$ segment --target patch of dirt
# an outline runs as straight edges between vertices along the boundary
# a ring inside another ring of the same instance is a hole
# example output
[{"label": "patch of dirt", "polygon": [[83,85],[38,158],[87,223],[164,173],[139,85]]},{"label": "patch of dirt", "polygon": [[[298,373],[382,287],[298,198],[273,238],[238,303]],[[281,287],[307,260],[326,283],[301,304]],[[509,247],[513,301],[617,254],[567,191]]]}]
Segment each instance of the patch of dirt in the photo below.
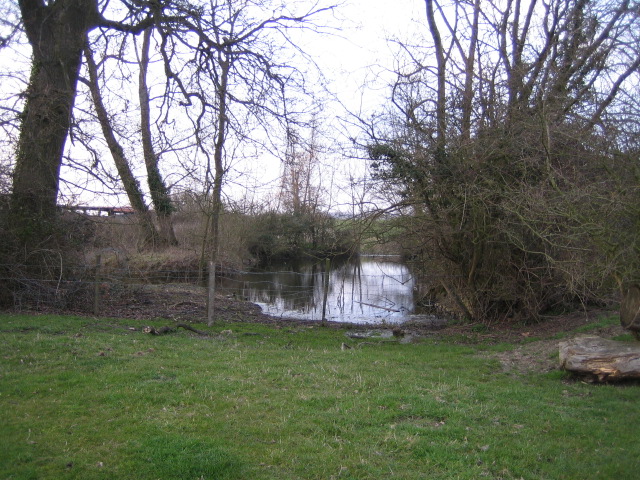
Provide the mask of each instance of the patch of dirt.
[{"label": "patch of dirt", "polygon": [[[164,284],[162,285],[138,285],[124,287],[114,291],[103,292],[100,305],[101,315],[116,318],[154,319],[165,319],[177,322],[200,323],[207,323],[207,290],[203,287],[187,284]],[[269,317],[263,314],[259,306],[231,297],[216,295],[214,313],[215,319],[224,322],[256,322],[267,321]]]},{"label": "patch of dirt", "polygon": [[501,363],[502,371],[517,374],[524,374],[534,372],[549,372],[559,368],[558,345],[563,339],[581,334],[581,329],[587,327],[589,334],[610,338],[629,333],[619,325],[613,325],[589,328],[590,325],[599,324],[602,317],[617,315],[618,311],[595,309],[554,316],[545,317],[542,321],[526,325],[520,324],[500,324],[489,326],[482,324],[451,324],[439,329],[420,328],[419,326],[401,327],[403,334],[415,341],[426,337],[434,339],[443,338],[456,343],[466,345],[493,344],[507,343],[517,345],[514,349],[501,352],[481,353],[486,357],[497,358]]},{"label": "patch of dirt", "polygon": [[[516,327],[508,326],[489,336],[489,340],[505,341],[511,343],[520,344],[515,349],[497,353],[487,354],[491,357],[497,358],[501,364],[503,372],[509,372],[519,374],[525,374],[535,372],[550,372],[559,368],[559,343],[566,338],[582,334],[578,329],[598,322],[601,317],[616,314],[618,312],[595,310],[591,312],[579,312],[561,316],[550,317],[535,325]],[[628,333],[621,325],[610,325],[602,327],[596,327],[588,330],[588,334],[596,335],[605,338],[611,338]]]},{"label": "patch of dirt", "polygon": [[[101,316],[116,318],[155,319],[165,319],[176,322],[189,323],[207,323],[207,292],[206,288],[188,284],[165,284],[163,285],[139,285],[124,287],[114,291],[103,293],[100,306]],[[258,305],[233,296],[215,295],[214,320],[222,323],[231,322],[241,322],[280,325],[319,325],[318,321],[307,321],[274,317],[264,314]],[[348,327],[342,323],[329,322],[328,326],[336,328]]]}]

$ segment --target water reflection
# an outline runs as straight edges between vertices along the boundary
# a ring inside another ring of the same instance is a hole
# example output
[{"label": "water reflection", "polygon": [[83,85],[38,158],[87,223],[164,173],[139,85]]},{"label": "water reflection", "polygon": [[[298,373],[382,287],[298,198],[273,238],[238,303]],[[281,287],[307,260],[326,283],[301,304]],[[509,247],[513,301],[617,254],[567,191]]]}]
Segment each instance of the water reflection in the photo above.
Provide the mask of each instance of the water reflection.
[{"label": "water reflection", "polygon": [[[406,265],[388,258],[366,257],[344,262],[332,262],[329,273],[325,319],[332,321],[359,323],[400,323],[410,319],[415,309],[413,291],[414,282],[412,274]],[[264,312],[276,316],[312,320],[322,320],[322,313],[324,292],[325,264],[308,262],[296,265],[277,265],[267,271],[245,272],[232,279],[223,279],[222,289],[230,290],[261,306]]]}]

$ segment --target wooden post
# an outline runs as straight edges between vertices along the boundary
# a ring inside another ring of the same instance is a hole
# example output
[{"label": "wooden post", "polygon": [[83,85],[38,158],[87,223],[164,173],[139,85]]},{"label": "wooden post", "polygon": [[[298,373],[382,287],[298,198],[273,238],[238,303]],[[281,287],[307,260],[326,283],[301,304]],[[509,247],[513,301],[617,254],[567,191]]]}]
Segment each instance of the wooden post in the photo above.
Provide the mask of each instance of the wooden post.
[{"label": "wooden post", "polygon": [[207,316],[207,322],[208,326],[212,326],[214,322],[215,293],[215,262],[211,261],[209,263],[208,286]]},{"label": "wooden post", "polygon": [[330,265],[330,258],[326,258],[323,279],[323,295],[322,318],[322,325],[325,326],[327,321],[326,316],[326,306],[327,302],[329,285]]},{"label": "wooden post", "polygon": [[101,293],[100,288],[101,274],[100,276],[101,266],[101,256],[99,253],[96,257],[95,269],[94,286],[94,315],[98,316],[100,312],[100,303],[101,298],[100,297]]}]

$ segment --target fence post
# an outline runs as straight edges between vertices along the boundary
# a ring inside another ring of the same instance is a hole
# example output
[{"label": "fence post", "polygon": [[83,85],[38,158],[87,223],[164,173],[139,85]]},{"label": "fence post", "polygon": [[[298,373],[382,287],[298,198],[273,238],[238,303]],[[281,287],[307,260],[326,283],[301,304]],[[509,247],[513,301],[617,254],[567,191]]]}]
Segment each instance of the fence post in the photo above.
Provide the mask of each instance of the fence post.
[{"label": "fence post", "polygon": [[208,287],[207,316],[207,322],[208,326],[212,326],[214,322],[215,293],[215,262],[211,261],[209,262]]},{"label": "fence post", "polygon": [[326,306],[327,302],[329,285],[330,265],[330,258],[326,258],[325,263],[323,279],[323,295],[322,318],[322,325],[325,326],[327,321],[326,316]]},{"label": "fence post", "polygon": [[100,312],[100,308],[101,292],[100,288],[101,274],[100,276],[101,270],[101,254],[97,254],[96,259],[95,267],[94,288],[94,315],[98,316]]}]

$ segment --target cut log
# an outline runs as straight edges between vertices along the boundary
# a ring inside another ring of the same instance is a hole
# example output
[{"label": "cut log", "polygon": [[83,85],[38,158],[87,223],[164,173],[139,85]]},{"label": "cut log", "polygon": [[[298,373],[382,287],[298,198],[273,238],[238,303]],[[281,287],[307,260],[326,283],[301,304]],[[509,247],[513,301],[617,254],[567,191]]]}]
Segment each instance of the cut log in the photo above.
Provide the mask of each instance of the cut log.
[{"label": "cut log", "polygon": [[633,342],[625,342],[609,340],[596,336],[581,336],[559,343],[560,367],[571,372],[591,376],[601,382],[610,381],[616,381],[624,379],[640,379],[640,344]]}]

